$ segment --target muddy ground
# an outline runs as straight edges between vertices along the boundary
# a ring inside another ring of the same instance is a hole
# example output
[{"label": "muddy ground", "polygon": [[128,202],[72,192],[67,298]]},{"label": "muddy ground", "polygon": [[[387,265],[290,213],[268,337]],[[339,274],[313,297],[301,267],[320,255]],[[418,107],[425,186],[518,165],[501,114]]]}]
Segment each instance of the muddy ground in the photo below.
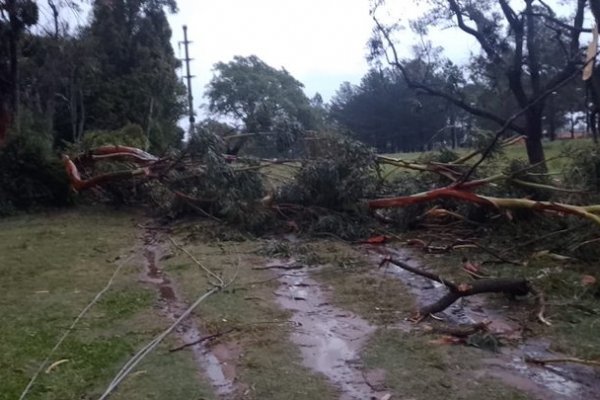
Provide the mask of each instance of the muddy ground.
[{"label": "muddy ground", "polygon": [[[268,321],[252,321],[253,311],[238,313],[228,321],[229,311],[217,308],[205,314],[201,308],[177,330],[178,339],[194,357],[199,373],[210,381],[217,399],[277,398],[282,399],[418,399],[433,398],[466,399],[482,397],[551,400],[582,399],[600,399],[600,375],[595,368],[571,365],[541,366],[525,362],[525,358],[562,358],[567,356],[551,351],[551,340],[526,334],[527,327],[512,314],[510,302],[496,299],[490,305],[484,295],[465,298],[434,318],[433,323],[454,326],[489,321],[489,332],[481,340],[490,346],[475,343],[452,345],[445,342],[428,321],[417,323],[410,320],[410,309],[433,302],[445,293],[443,286],[412,274],[394,266],[378,267],[382,257],[393,256],[420,268],[430,268],[414,252],[398,246],[354,245],[336,242],[306,244],[292,236],[263,243],[248,251],[248,241],[241,245],[228,241],[206,242],[209,238],[202,234],[200,239],[190,236],[179,238],[200,262],[215,266],[215,254],[222,258],[232,252],[237,254],[236,291],[244,291],[249,279],[251,287],[262,286],[258,292],[242,297],[241,306],[251,308],[269,302],[266,310],[279,309],[282,314]],[[139,281],[153,286],[159,295],[157,312],[168,320],[174,320],[191,300],[182,289],[190,274],[179,271],[173,274],[168,271],[179,263],[194,263],[168,244],[169,230],[147,229],[141,232],[141,250],[145,268]],[[268,340],[283,341],[286,352],[297,353],[289,359],[302,364],[304,375],[314,375],[319,382],[313,389],[305,387],[283,389],[267,381],[277,379],[280,371],[265,371],[260,368],[279,368],[277,364],[248,361],[257,350],[267,359],[280,350],[281,342],[270,348]],[[414,353],[402,365],[406,348],[398,349],[397,339],[404,339],[411,353],[425,346],[435,361]],[[399,293],[405,304],[380,304],[379,296],[388,296],[390,290]],[[260,343],[253,328],[262,324],[278,338],[271,339],[265,334],[266,343]],[[217,267],[216,271],[225,278],[231,275],[234,262],[229,260],[229,268]],[[235,288],[214,296],[234,296]],[[352,293],[347,293],[353,284],[358,286],[352,304]],[[346,276],[336,281],[335,273]],[[274,375],[269,378],[256,378],[260,375]],[[404,382],[397,383],[399,373]],[[418,384],[405,382],[418,379]],[[385,349],[386,340],[392,343]]]}]

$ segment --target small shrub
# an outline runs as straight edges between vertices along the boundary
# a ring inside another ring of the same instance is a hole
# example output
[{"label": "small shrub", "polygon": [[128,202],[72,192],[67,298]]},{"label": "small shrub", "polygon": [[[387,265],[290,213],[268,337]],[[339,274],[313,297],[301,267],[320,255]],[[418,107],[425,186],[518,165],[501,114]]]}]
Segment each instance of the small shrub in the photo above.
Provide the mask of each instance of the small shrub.
[{"label": "small shrub", "polygon": [[57,157],[50,153],[43,144],[22,136],[13,136],[0,151],[0,215],[10,214],[18,210],[26,210],[41,206],[60,207],[69,204],[71,199],[68,179],[62,165]]},{"label": "small shrub", "polygon": [[329,135],[320,149],[322,153],[318,159],[308,161],[304,163],[292,182],[280,188],[277,198],[278,202],[320,207],[335,210],[355,210],[361,200],[373,196],[378,185],[376,174],[375,155],[373,151],[361,143],[339,136]]}]

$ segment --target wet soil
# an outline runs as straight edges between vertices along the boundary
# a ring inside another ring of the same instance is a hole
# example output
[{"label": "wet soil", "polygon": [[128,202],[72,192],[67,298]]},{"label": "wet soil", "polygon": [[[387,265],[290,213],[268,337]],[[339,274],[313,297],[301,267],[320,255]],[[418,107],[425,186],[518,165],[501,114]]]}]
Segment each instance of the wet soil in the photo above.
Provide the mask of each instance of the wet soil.
[{"label": "wet soil", "polygon": [[[305,366],[326,376],[331,383],[339,390],[340,400],[364,400],[385,398],[384,371],[365,371],[360,361],[360,353],[370,336],[375,332],[376,328],[356,315],[333,306],[328,301],[329,289],[322,286],[310,277],[310,270],[306,268],[294,269],[279,277],[281,285],[276,292],[279,306],[293,312],[292,320],[296,327],[291,335],[292,341],[300,348]],[[295,260],[273,260],[267,267],[274,265],[293,265]]]},{"label": "wet soil", "polygon": [[[146,230],[143,235],[142,241],[143,245],[141,251],[144,262],[144,270],[140,280],[156,287],[160,296],[158,306],[160,314],[173,323],[188,307],[179,294],[175,284],[159,266],[159,262],[163,254],[163,249],[159,235],[156,231]],[[228,399],[233,393],[235,388],[234,383],[236,377],[235,368],[235,360],[239,354],[237,350],[224,344],[217,345],[209,349],[203,343],[188,347],[193,353],[194,359],[201,373],[208,378],[215,389],[215,394]],[[175,332],[182,344],[196,342],[205,337],[192,319],[188,318],[176,328]]]},{"label": "wet soil", "polygon": [[[508,318],[504,315],[487,307],[484,295],[463,298],[438,315],[450,324],[472,324],[485,321],[491,321],[489,328],[491,333],[513,342],[518,341],[518,345],[500,347],[498,353],[489,352],[489,356],[483,359],[483,368],[476,372],[475,377],[493,377],[528,394],[533,398],[543,400],[592,399],[600,399],[600,374],[591,367],[571,365],[551,366],[539,366],[524,362],[525,357],[540,358],[561,358],[565,356],[549,351],[550,343],[545,341],[530,339],[523,341],[521,335],[523,328],[515,321]],[[389,265],[378,272],[401,280],[409,289],[415,297],[419,306],[433,303],[445,294],[446,290],[441,284],[413,274],[394,265]],[[426,269],[409,250],[386,247],[365,246],[365,250],[374,263],[378,264],[382,256],[391,256],[418,268]]]}]

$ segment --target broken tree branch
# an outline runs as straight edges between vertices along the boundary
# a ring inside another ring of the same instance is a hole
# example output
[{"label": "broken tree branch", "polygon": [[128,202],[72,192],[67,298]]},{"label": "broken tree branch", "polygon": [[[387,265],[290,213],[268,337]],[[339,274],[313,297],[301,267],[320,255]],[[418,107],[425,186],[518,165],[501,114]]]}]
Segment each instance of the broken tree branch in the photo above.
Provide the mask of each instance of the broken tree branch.
[{"label": "broken tree branch", "polygon": [[600,361],[579,359],[580,358],[567,358],[545,359],[538,359],[530,357],[525,357],[525,362],[541,365],[554,364],[564,364],[566,363],[577,364],[596,367],[600,367]]},{"label": "broken tree branch", "polygon": [[470,283],[457,284],[444,279],[438,275],[415,268],[401,261],[390,258],[384,258],[380,265],[387,263],[391,263],[399,267],[408,271],[443,284],[449,289],[448,293],[434,303],[423,307],[419,311],[419,315],[422,317],[441,312],[449,307],[461,298],[478,294],[487,293],[503,293],[517,296],[523,296],[528,294],[532,291],[528,280],[517,278],[480,279]]},{"label": "broken tree branch", "polygon": [[580,206],[568,204],[543,201],[538,201],[522,198],[501,198],[478,195],[467,190],[477,186],[475,180],[462,185],[454,185],[412,195],[392,198],[387,198],[372,200],[367,202],[368,207],[373,210],[387,208],[400,208],[444,198],[456,199],[498,209],[526,209],[563,215],[573,215],[588,219],[599,225],[600,225],[600,216],[595,214],[600,210],[600,205]]}]

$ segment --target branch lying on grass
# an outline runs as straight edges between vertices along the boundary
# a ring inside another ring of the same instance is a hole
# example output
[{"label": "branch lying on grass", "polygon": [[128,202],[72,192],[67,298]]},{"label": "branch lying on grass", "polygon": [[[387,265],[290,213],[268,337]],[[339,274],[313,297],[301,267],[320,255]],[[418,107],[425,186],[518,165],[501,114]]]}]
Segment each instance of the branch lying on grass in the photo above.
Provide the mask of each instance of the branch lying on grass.
[{"label": "branch lying on grass", "polygon": [[600,367],[600,361],[590,360],[585,360],[577,358],[568,358],[546,359],[538,359],[530,357],[525,357],[525,362],[541,365],[554,364],[564,364],[566,363],[577,364],[596,367]]},{"label": "branch lying on grass", "polygon": [[218,338],[238,330],[238,328],[232,328],[225,331],[203,337],[195,341],[188,343],[186,343],[178,347],[170,349],[169,352],[173,353],[174,352],[180,351],[193,346]]},{"label": "branch lying on grass", "polygon": [[419,311],[419,316],[423,317],[444,311],[460,298],[483,293],[503,293],[513,295],[523,296],[531,293],[531,288],[528,281],[524,279],[482,279],[466,284],[456,284],[442,278],[438,275],[415,268],[401,261],[390,258],[384,258],[380,265],[391,263],[403,269],[437,282],[441,283],[449,289],[449,292],[435,303],[422,307]]},{"label": "branch lying on grass", "polygon": [[175,247],[183,252],[196,264],[210,276],[217,280],[218,284],[214,285],[222,289],[225,285],[225,283],[220,276],[216,274],[212,271],[206,267],[187,250],[182,246],[177,243],[173,238],[169,236],[168,239]]},{"label": "branch lying on grass", "polygon": [[299,264],[294,264],[286,265],[282,264],[278,264],[276,265],[269,265],[261,267],[253,267],[252,270],[269,270],[273,269],[292,270],[297,270],[302,269],[306,266]]},{"label": "branch lying on grass", "polygon": [[77,324],[111,287],[122,269],[133,257],[133,254],[126,259],[118,263],[117,267],[104,287],[96,295],[92,300],[80,313],[73,321],[71,325],[65,331],[53,348],[49,352],[34,374],[21,394],[18,400],[23,400],[27,395],[33,386],[40,374],[49,362],[51,358],[56,352],[69,335],[70,333],[74,331]]}]

